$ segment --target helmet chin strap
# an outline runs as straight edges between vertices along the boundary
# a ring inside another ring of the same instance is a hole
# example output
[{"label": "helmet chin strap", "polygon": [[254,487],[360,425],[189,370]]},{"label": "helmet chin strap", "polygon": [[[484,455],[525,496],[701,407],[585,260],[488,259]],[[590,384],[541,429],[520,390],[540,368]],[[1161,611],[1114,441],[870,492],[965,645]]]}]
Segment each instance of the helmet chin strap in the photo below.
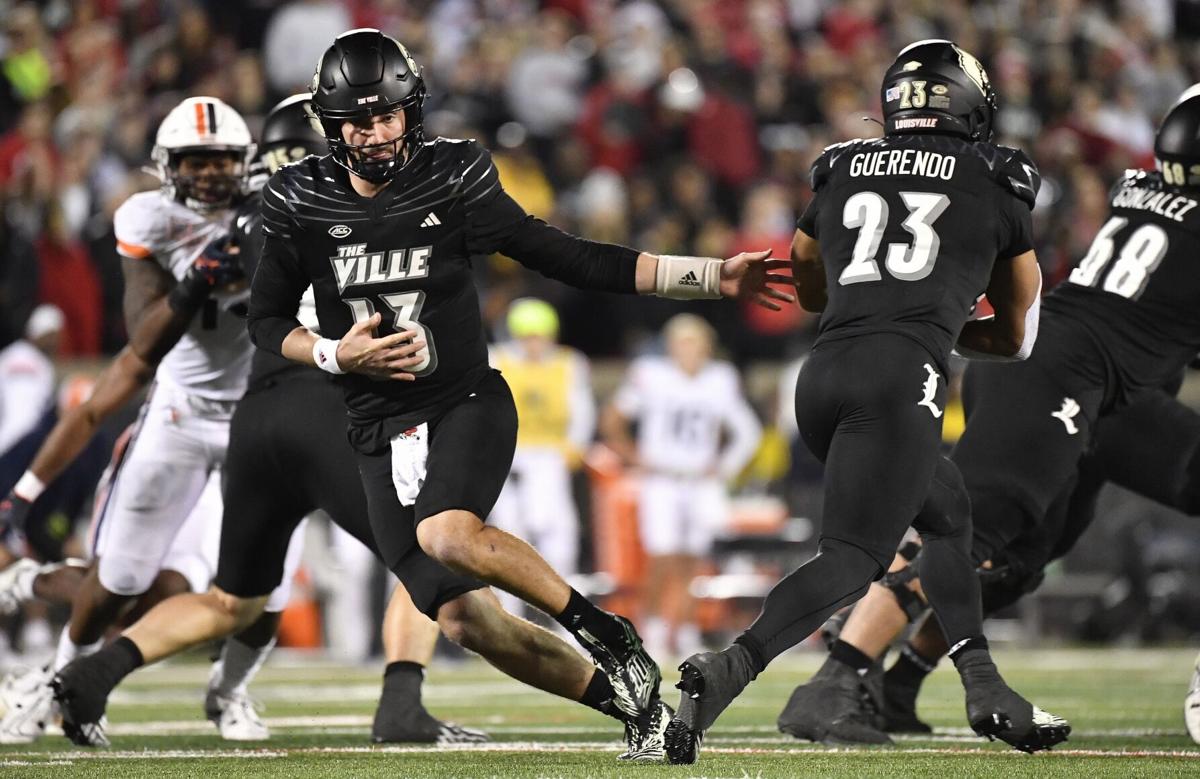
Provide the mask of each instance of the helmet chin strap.
[{"label": "helmet chin strap", "polygon": [[973,140],[985,142],[991,141],[992,131],[990,124],[986,118],[982,116],[983,109],[977,107],[968,114],[967,118],[969,137]]}]

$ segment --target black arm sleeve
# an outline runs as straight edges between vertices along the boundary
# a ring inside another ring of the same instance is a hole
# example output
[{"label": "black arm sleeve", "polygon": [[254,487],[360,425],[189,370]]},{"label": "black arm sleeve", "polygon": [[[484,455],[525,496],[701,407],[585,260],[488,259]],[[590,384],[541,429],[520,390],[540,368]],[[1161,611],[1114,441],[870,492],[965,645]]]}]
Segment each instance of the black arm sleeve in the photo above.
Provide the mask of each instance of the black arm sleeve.
[{"label": "black arm sleeve", "polygon": [[564,232],[527,213],[503,190],[489,153],[477,144],[468,145],[461,197],[465,207],[469,231],[468,245],[472,255],[499,252],[548,277],[576,287],[620,293],[636,293],[635,276],[638,251],[622,246],[591,241]]},{"label": "black arm sleeve", "polygon": [[310,282],[301,267],[294,243],[294,225],[278,182],[278,177],[274,177],[263,190],[262,225],[263,242],[258,264],[252,280],[247,324],[251,341],[258,347],[277,354],[282,354],[282,344],[287,335],[302,324],[296,318],[300,299]]}]

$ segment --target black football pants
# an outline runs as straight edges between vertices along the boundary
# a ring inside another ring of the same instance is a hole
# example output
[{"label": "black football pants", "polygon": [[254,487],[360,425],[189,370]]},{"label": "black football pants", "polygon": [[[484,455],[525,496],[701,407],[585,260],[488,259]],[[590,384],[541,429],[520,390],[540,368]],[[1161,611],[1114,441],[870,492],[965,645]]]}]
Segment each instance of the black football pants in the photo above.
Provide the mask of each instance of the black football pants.
[{"label": "black football pants", "polygon": [[932,356],[919,344],[901,335],[879,334],[818,344],[806,362],[797,385],[796,408],[800,432],[807,446],[825,465],[823,526],[817,555],[784,579],[768,595],[761,615],[739,640],[756,651],[763,665],[813,632],[834,611],[857,600],[887,568],[908,526],[916,526],[925,541],[922,570],[926,591],[951,644],[981,634],[979,583],[970,556],[970,508],[960,474],[939,452],[946,383]]}]

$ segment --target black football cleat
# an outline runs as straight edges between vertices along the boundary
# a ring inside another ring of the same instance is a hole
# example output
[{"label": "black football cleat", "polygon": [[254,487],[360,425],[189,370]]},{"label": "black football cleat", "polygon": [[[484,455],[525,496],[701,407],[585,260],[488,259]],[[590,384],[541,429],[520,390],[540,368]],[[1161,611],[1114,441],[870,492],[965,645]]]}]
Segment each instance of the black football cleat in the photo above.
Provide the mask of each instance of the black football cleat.
[{"label": "black football cleat", "polygon": [[934,728],[918,718],[916,710],[916,700],[920,690],[920,686],[902,685],[882,674],[869,674],[864,683],[869,690],[878,710],[877,726],[887,733],[920,734],[931,734]]},{"label": "black football cleat", "polygon": [[624,617],[613,615],[623,629],[623,638],[617,646],[608,646],[586,631],[580,631],[576,636],[608,678],[614,691],[613,703],[621,711],[623,721],[629,722],[650,713],[659,697],[659,686],[662,678],[659,666],[646,651],[634,626]]},{"label": "black football cleat", "polygon": [[371,738],[374,743],[426,743],[443,745],[454,744],[481,743],[489,741],[488,735],[483,731],[440,720],[434,717],[420,704],[415,707],[400,708],[392,706],[377,708],[372,728]]},{"label": "black football cleat", "polygon": [[877,727],[874,708],[862,677],[855,670],[830,657],[808,683],[798,686],[793,692],[777,720],[778,729],[797,738],[830,745],[841,744],[891,744],[892,740]]},{"label": "black football cleat", "polygon": [[57,673],[51,683],[55,700],[60,707],[64,734],[76,745],[92,747],[108,747],[110,743],[105,733],[105,713],[107,698],[112,689],[98,680],[99,675],[87,663],[87,657],[75,660]]},{"label": "black football cleat", "polygon": [[628,748],[617,759],[639,762],[661,761],[665,755],[665,731],[674,715],[674,710],[659,697],[654,703],[650,711],[636,719],[627,721],[625,725],[625,739]]},{"label": "black football cleat", "polygon": [[1034,706],[1001,682],[998,686],[967,692],[967,710],[968,722],[974,732],[991,740],[998,739],[1023,752],[1030,753],[1048,749],[1067,740],[1071,730],[1070,724],[1064,719]]},{"label": "black football cleat", "polygon": [[680,704],[665,733],[665,748],[669,762],[676,764],[691,764],[696,762],[705,733],[757,674],[753,671],[748,652],[741,646],[736,644],[724,651],[699,653],[690,657],[678,667],[683,676],[676,687],[681,690]]},{"label": "black football cleat", "polygon": [[1048,749],[1067,740],[1072,728],[1066,720],[1034,706],[1010,688],[1003,680],[985,650],[972,650],[954,658],[966,692],[966,710],[969,725],[975,733],[993,740],[998,739],[1021,751],[1029,753]]}]

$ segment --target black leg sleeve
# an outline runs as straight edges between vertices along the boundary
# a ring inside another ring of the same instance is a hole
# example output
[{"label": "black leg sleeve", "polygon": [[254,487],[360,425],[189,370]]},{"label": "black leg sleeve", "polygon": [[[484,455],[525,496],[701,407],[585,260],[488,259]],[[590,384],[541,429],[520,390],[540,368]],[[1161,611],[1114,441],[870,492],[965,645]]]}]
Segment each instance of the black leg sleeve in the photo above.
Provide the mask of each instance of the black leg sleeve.
[{"label": "black leg sleeve", "polygon": [[835,611],[862,598],[870,584],[882,571],[872,555],[848,542],[827,538],[821,540],[817,555],[779,582],[767,596],[761,614],[737,641],[747,647],[754,658],[761,663],[758,672],[778,655],[807,638]]},{"label": "black leg sleeve", "polygon": [[923,546],[920,558],[920,576],[923,589],[951,648],[962,640],[982,635],[982,611],[979,579],[971,555],[972,528],[971,521],[971,505],[961,474],[951,461],[943,457],[939,461],[927,500],[913,525],[922,535]]}]

